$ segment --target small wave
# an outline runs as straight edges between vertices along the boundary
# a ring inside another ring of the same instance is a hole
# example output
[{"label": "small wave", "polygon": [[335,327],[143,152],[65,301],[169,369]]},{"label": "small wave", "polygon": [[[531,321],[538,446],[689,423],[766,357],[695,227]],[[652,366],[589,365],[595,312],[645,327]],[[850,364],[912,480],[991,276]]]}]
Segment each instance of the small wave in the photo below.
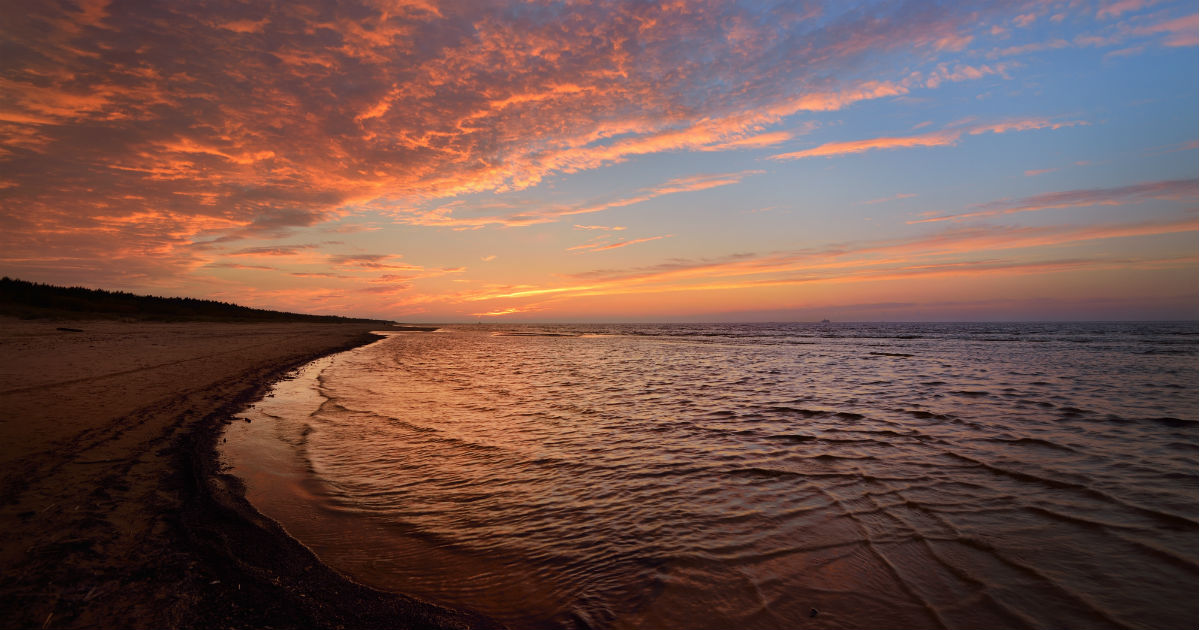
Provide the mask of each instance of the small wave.
[{"label": "small wave", "polygon": [[947,420],[950,418],[945,415],[927,411],[919,410],[906,410],[907,413],[918,419],[928,419]]},{"label": "small wave", "polygon": [[[1108,415],[1105,420],[1119,424],[1132,424],[1149,423],[1158,424],[1170,427],[1195,428],[1200,425],[1196,420],[1189,420],[1173,417],[1157,417],[1135,418],[1128,418],[1120,416]],[[1193,449],[1196,446],[1192,445]]]},{"label": "small wave", "polygon": [[1129,502],[1097,489],[1079,483],[1046,477],[1010,469],[995,465],[947,450],[945,454],[981,467],[991,472],[1021,481],[1036,483],[1055,488],[1071,490],[1117,505],[1157,520],[1161,523],[1177,528],[1194,528],[1198,525],[1197,521],[1190,518],[1146,507]]},{"label": "small wave", "polygon": [[810,442],[819,439],[816,436],[800,434],[785,434],[781,435],[771,435],[766,437],[772,439],[785,440],[795,442]]},{"label": "small wave", "polygon": [[1024,445],[1045,447],[1070,452],[1077,452],[1076,449],[1050,441],[1037,438],[1023,437],[1022,438],[1010,439],[996,438],[994,441],[1020,445]]},{"label": "small wave", "polygon": [[798,477],[805,476],[800,473],[789,471],[759,467],[749,467],[747,468],[737,468],[729,470],[727,474],[738,475],[744,475],[757,477],[780,478]]},{"label": "small wave", "polygon": [[826,461],[849,460],[871,460],[876,458],[869,456],[860,456],[838,455],[827,453],[810,456],[803,458],[810,460]]},{"label": "small wave", "polygon": [[701,466],[664,465],[653,469],[645,470],[641,470],[631,473],[630,477],[636,479],[657,479],[669,477],[687,476],[710,473],[711,469]]},{"label": "small wave", "polygon": [[905,358],[913,357],[913,354],[902,353],[882,352],[869,352],[868,355],[883,356]]},{"label": "small wave", "polygon": [[984,397],[990,395],[990,393],[986,391],[968,390],[955,390],[950,393],[971,397]]},{"label": "small wave", "polygon": [[469,451],[474,451],[492,453],[506,451],[502,447],[465,440],[460,438],[446,436],[429,437],[428,441],[439,443],[446,444]]},{"label": "small wave", "polygon": [[829,412],[821,410],[815,410],[802,408],[798,408],[786,406],[768,406],[760,408],[766,411],[774,413],[802,415],[804,417],[821,417],[828,416]]},{"label": "small wave", "polygon": [[589,463],[568,460],[560,458],[545,456],[527,461],[530,465],[553,469],[561,469],[577,471],[583,471],[594,470],[602,467]]},{"label": "small wave", "polygon": [[432,427],[419,425],[408,421],[388,416],[385,418],[390,425],[399,427],[418,433],[428,434],[433,433],[438,433],[439,429]]},{"label": "small wave", "polygon": [[1193,420],[1188,420],[1172,417],[1153,417],[1151,418],[1144,418],[1137,421],[1140,422],[1151,422],[1176,427],[1187,427],[1194,428],[1198,426],[1197,422]]},{"label": "small wave", "polygon": [[1117,535],[1123,540],[1134,545],[1143,551],[1177,566],[1193,574],[1196,572],[1197,566],[1195,559],[1183,557],[1175,553],[1161,548],[1156,545],[1134,539],[1124,535]]},{"label": "small wave", "polygon": [[1137,531],[1141,528],[1133,525],[1103,521],[1082,517],[1077,514],[1068,514],[1040,506],[1034,505],[1024,505],[1025,509],[1050,518],[1089,528],[1102,529],[1121,529]]},{"label": "small wave", "polygon": [[582,333],[554,332],[494,332],[491,336],[500,337],[581,337]]},{"label": "small wave", "polygon": [[865,429],[857,432],[873,435],[878,435],[890,437],[897,437],[923,439],[927,438],[928,436],[916,431],[901,432],[889,429]]}]

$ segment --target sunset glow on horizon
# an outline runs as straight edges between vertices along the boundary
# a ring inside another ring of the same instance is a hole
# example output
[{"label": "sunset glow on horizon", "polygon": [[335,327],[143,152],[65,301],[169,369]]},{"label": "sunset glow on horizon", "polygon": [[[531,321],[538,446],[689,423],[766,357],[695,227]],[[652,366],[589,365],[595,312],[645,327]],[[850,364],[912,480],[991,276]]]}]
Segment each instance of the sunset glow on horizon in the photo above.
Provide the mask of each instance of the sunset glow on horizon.
[{"label": "sunset glow on horizon", "polygon": [[508,321],[1052,320],[1195,319],[1197,311],[1197,19],[1195,3],[1143,0],[1035,2],[672,2],[439,2],[416,0],[167,3],[66,0],[21,4],[4,25],[0,91],[0,275],[48,283],[223,300],[262,308],[427,322]]}]

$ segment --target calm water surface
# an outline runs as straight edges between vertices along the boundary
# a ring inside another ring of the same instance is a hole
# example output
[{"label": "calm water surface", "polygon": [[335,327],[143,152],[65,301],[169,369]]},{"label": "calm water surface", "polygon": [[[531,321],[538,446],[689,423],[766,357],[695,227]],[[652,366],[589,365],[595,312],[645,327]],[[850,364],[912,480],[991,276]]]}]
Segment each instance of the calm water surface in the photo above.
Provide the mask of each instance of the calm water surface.
[{"label": "calm water surface", "polygon": [[675,628],[924,627],[1195,627],[1197,615],[1197,334],[1196,324],[766,324],[746,325],[457,326],[434,333],[392,333],[380,342],[310,364],[230,427],[225,460],[247,483],[250,501],[334,567],[364,583],[482,612],[515,627]]}]

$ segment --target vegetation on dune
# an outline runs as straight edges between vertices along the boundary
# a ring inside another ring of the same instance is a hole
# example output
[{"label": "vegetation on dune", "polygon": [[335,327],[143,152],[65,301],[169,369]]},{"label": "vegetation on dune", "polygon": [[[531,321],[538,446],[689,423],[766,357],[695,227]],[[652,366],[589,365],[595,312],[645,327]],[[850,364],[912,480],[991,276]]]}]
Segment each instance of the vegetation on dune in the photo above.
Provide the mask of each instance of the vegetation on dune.
[{"label": "vegetation on dune", "polygon": [[119,291],[111,291],[78,287],[63,287],[3,277],[0,281],[0,314],[28,319],[43,318],[129,319],[159,321],[236,321],[249,322],[392,323],[387,321],[335,316],[292,313],[252,308],[226,302],[190,298],[146,296]]}]

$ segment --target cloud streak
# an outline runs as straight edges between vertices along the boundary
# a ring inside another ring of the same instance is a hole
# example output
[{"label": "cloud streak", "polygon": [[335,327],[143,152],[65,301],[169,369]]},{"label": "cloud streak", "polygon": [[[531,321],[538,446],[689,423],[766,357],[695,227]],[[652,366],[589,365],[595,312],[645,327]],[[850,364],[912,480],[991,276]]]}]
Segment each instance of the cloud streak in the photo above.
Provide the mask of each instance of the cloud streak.
[{"label": "cloud streak", "polygon": [[909,223],[928,223],[946,221],[956,221],[994,216],[1074,207],[1111,206],[1127,205],[1152,200],[1195,200],[1197,196],[1197,179],[1182,179],[1145,182],[1126,186],[1062,191],[1040,194],[1013,201],[1003,200],[980,205],[974,211],[962,213],[936,216],[910,221]]},{"label": "cloud streak", "polygon": [[594,252],[605,251],[622,248],[627,246],[669,238],[673,235],[668,234],[613,242],[607,242],[603,241],[584,244],[567,248],[567,251],[582,251]]},{"label": "cloud streak", "polygon": [[[714,174],[702,174],[673,179],[656,186],[643,189],[630,196],[572,206],[552,207],[505,214],[477,216],[455,216],[456,205],[443,205],[428,211],[402,212],[395,213],[396,220],[411,225],[431,227],[448,227],[456,229],[475,229],[487,226],[518,227],[555,222],[564,217],[601,212],[631,206],[669,195],[702,191],[741,183],[746,177],[762,173],[759,169],[738,172]],[[602,226],[588,226],[576,225],[576,229],[625,229],[622,227],[606,228]]]},{"label": "cloud streak", "polygon": [[1066,246],[1101,240],[1189,233],[1197,230],[1196,220],[1130,223],[1089,226],[1064,225],[1037,227],[1005,226],[945,230],[917,237],[769,254],[740,254],[708,260],[674,260],[647,267],[618,270],[599,270],[567,276],[577,283],[547,287],[499,287],[459,296],[466,302],[579,297],[685,291],[734,290],[766,286],[895,280],[915,277],[952,276],[1003,273],[1044,273],[1073,269],[1180,267],[1195,262],[1195,255],[1164,258],[1126,258],[1102,255],[1063,259],[1028,259],[1026,255],[1004,257],[1003,252],[1037,251],[1041,248]]},{"label": "cloud streak", "polygon": [[958,131],[939,131],[919,135],[895,137],[881,137],[852,141],[830,142],[810,149],[771,156],[776,160],[790,160],[814,157],[833,157],[861,153],[869,151],[918,147],[928,147],[949,146],[955,144],[962,134]]},{"label": "cloud streak", "polygon": [[1001,121],[987,124],[976,125],[963,129],[950,129],[908,136],[882,137],[851,141],[830,142],[810,149],[774,155],[770,159],[779,160],[791,160],[815,157],[835,157],[872,151],[921,147],[939,147],[956,145],[963,135],[978,135],[988,133],[1002,134],[1012,131],[1023,131],[1041,129],[1057,129],[1084,124],[1077,121],[1054,122],[1043,118],[1027,118]]}]

